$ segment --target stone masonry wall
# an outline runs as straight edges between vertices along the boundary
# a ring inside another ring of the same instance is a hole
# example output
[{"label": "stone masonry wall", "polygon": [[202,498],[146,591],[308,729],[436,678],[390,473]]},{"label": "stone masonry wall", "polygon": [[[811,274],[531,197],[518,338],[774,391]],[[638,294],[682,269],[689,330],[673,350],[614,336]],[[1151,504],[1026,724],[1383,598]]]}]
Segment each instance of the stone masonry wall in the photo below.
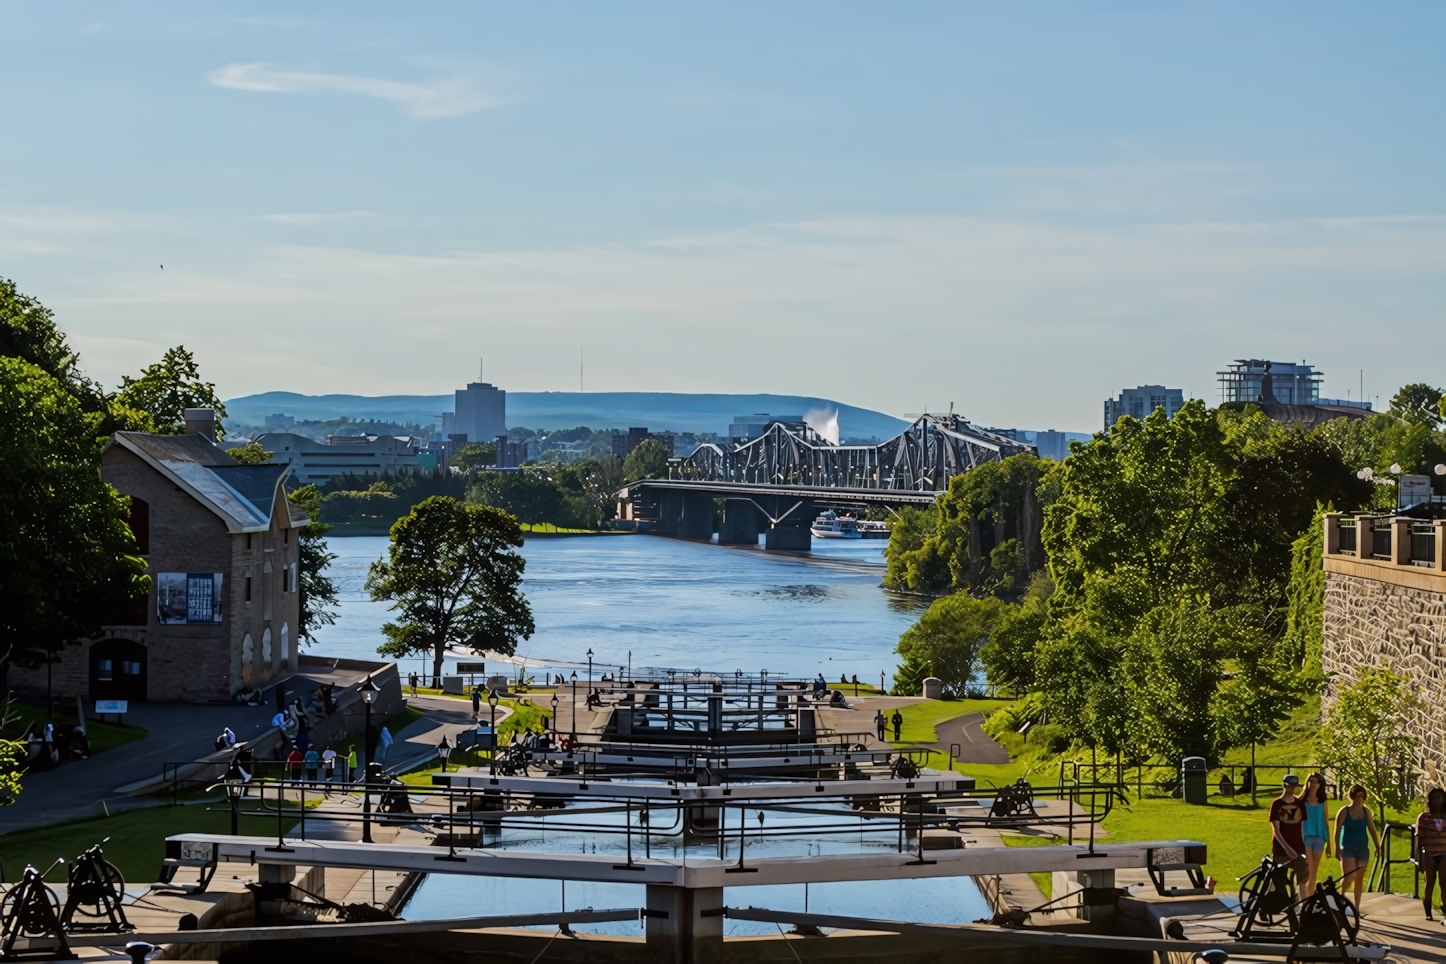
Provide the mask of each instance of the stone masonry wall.
[{"label": "stone masonry wall", "polygon": [[1414,679],[1426,707],[1412,727],[1422,740],[1422,791],[1431,782],[1429,772],[1443,773],[1446,756],[1446,594],[1327,570],[1325,577],[1323,670],[1333,675],[1322,702],[1328,708],[1339,688],[1354,681],[1362,670],[1385,663]]}]

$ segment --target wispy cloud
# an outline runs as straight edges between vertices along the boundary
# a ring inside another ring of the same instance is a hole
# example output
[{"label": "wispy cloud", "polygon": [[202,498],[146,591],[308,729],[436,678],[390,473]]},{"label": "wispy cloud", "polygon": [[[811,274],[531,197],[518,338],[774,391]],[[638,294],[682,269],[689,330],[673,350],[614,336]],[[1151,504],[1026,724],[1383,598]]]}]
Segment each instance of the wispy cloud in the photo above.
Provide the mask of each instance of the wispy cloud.
[{"label": "wispy cloud", "polygon": [[397,103],[412,116],[422,119],[445,118],[496,107],[508,102],[508,98],[484,88],[468,77],[456,75],[427,83],[415,83],[352,75],[281,70],[264,63],[231,63],[209,73],[206,78],[216,87],[264,93],[336,92],[372,97]]}]

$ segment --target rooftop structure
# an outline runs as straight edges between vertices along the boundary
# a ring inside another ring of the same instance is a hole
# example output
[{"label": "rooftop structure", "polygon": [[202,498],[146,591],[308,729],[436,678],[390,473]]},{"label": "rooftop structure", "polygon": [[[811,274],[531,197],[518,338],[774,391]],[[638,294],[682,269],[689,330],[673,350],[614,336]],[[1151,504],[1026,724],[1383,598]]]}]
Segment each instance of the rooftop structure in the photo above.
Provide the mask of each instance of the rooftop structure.
[{"label": "rooftop structure", "polygon": [[1299,364],[1258,359],[1238,359],[1224,370],[1217,373],[1222,404],[1275,401],[1287,405],[1312,405],[1320,402],[1320,384],[1324,376],[1304,361]]},{"label": "rooftop structure", "polygon": [[436,454],[420,439],[409,436],[363,435],[355,436],[329,436],[325,444],[299,434],[282,432],[264,434],[255,439],[265,450],[273,452],[272,460],[275,464],[290,466],[296,483],[324,485],[336,476],[358,476],[391,474],[430,469],[437,464]]}]

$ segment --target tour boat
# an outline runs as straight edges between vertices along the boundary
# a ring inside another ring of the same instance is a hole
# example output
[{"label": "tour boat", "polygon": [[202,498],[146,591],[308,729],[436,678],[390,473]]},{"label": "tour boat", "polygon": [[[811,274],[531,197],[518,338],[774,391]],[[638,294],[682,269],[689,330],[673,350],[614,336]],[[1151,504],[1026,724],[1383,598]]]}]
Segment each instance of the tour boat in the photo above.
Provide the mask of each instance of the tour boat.
[{"label": "tour boat", "polygon": [[861,520],[856,524],[861,538],[877,538],[886,539],[890,537],[891,531],[886,522]]},{"label": "tour boat", "polygon": [[848,517],[840,517],[833,510],[828,510],[818,516],[811,527],[811,533],[815,538],[828,539],[856,539],[861,537],[856,519]]}]

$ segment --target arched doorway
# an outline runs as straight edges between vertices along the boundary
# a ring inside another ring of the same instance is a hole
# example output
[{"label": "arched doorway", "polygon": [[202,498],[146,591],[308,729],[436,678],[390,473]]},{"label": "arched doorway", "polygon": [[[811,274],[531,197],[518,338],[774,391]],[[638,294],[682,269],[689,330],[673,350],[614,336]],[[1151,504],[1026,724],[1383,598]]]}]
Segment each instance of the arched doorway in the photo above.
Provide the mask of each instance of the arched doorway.
[{"label": "arched doorway", "polygon": [[148,652],[145,646],[135,641],[122,639],[108,639],[95,643],[90,649],[90,695],[92,699],[119,699],[141,702],[147,700],[147,680]]}]

